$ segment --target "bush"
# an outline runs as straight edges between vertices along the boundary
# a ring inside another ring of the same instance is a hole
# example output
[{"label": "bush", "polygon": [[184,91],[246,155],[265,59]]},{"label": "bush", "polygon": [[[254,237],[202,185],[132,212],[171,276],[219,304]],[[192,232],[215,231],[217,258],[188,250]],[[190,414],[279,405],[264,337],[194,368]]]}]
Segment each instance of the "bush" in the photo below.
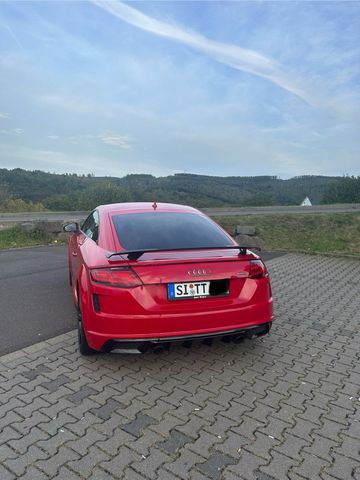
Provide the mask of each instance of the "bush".
[{"label": "bush", "polygon": [[10,198],[3,201],[0,205],[0,212],[37,212],[48,211],[43,204],[39,202],[38,203],[26,202],[19,198]]}]

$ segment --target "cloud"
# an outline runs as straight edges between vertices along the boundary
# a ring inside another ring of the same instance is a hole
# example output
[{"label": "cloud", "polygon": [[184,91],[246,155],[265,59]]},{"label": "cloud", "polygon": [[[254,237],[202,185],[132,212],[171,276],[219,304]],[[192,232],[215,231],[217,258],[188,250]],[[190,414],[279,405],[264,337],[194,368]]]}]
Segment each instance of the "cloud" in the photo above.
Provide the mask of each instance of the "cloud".
[{"label": "cloud", "polygon": [[20,135],[24,133],[24,130],[20,128],[15,128],[13,129],[7,129],[9,130],[4,129],[0,130],[0,133],[4,135]]},{"label": "cloud", "polygon": [[[83,140],[100,140],[103,144],[119,147],[123,149],[128,150],[132,149],[132,145],[130,143],[130,137],[122,135],[109,131],[106,132],[103,132],[98,134],[84,133],[68,137],[68,139],[71,143],[76,144]],[[47,138],[54,138],[54,136],[50,136]]]},{"label": "cloud", "polygon": [[131,149],[131,145],[129,142],[130,138],[126,136],[122,136],[114,133],[109,132],[105,132],[98,135],[97,137],[101,139],[103,143],[110,145],[117,146],[118,146],[124,149]]},{"label": "cloud", "polygon": [[0,158],[0,168],[7,168],[11,169],[17,167],[27,169],[39,169],[58,173],[71,172],[83,173],[86,174],[91,172],[99,176],[108,176],[108,175],[120,177],[130,173],[140,173],[147,172],[154,175],[162,176],[175,173],[175,171],[166,166],[164,167],[155,163],[150,164],[141,160],[135,161],[132,159],[126,160],[119,158],[119,155],[112,157],[107,154],[99,153],[89,153],[70,150],[66,152],[52,149],[39,149],[24,145],[9,145],[0,143],[0,148],[3,154]]},{"label": "cloud", "polygon": [[2,22],[2,26],[6,29],[11,37],[14,41],[18,47],[22,52],[25,52],[23,45],[22,45],[17,36],[16,36],[14,32],[10,27],[10,26]]},{"label": "cloud", "polygon": [[7,113],[1,112],[0,113],[0,118],[5,119],[9,118],[9,115]]},{"label": "cloud", "polygon": [[303,90],[291,76],[285,72],[284,68],[273,59],[254,50],[243,48],[236,45],[214,41],[202,35],[167,23],[153,18],[119,1],[107,0],[92,0],[94,4],[105,10],[112,15],[140,29],[180,42],[206,54],[219,62],[238,70],[245,71],[264,78],[271,81],[275,84],[297,96],[310,104],[316,103],[312,97],[304,90]]}]

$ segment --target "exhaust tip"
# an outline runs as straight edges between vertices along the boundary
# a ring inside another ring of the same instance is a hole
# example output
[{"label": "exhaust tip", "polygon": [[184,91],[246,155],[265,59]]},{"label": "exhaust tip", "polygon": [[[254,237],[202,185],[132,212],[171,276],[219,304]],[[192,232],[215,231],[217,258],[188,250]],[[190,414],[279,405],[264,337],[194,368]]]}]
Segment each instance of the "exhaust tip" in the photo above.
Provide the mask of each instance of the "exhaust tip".
[{"label": "exhaust tip", "polygon": [[227,336],[223,336],[221,339],[222,342],[226,343],[230,343],[234,337],[232,336],[234,335],[225,335]]},{"label": "exhaust tip", "polygon": [[243,335],[238,335],[233,338],[233,343],[238,344],[242,343],[245,340],[245,336]]},{"label": "exhaust tip", "polygon": [[152,347],[152,352],[156,354],[160,354],[164,352],[169,351],[170,347],[170,343],[166,343],[164,344],[156,345]]}]

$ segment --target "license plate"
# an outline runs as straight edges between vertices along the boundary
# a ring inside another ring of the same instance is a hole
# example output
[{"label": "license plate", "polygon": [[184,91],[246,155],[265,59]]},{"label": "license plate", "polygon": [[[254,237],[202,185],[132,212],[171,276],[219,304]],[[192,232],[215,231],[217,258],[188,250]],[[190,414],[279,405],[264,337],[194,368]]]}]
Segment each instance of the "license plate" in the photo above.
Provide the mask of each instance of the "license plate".
[{"label": "license plate", "polygon": [[186,299],[190,299],[205,298],[210,296],[209,288],[211,283],[208,281],[200,281],[198,282],[174,283],[168,284],[168,300]]}]

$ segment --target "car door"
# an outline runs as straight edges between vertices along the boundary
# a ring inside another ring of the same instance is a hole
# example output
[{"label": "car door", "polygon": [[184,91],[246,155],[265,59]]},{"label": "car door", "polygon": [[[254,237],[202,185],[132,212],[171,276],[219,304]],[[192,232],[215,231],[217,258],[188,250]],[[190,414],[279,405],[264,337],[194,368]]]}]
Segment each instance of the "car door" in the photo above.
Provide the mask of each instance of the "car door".
[{"label": "car door", "polygon": [[82,255],[81,248],[85,241],[90,239],[97,242],[99,233],[99,217],[98,213],[95,209],[87,218],[81,226],[79,233],[73,236],[72,255],[72,259],[73,276],[77,279],[82,264],[85,262]]}]

